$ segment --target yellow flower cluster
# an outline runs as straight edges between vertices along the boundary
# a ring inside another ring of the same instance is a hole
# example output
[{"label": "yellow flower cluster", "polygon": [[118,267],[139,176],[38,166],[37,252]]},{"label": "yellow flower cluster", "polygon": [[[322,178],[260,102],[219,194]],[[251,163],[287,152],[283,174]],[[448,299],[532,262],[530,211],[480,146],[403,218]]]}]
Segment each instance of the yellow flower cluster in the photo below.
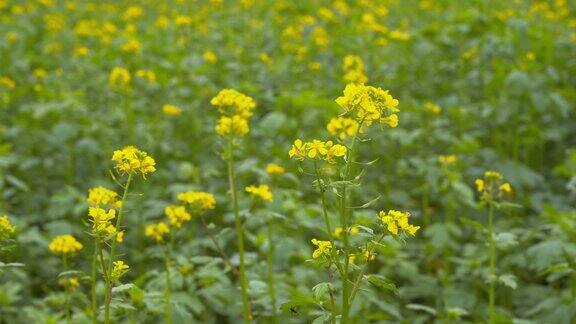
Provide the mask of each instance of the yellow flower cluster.
[{"label": "yellow flower cluster", "polygon": [[490,196],[497,195],[501,196],[510,195],[512,192],[512,187],[508,182],[500,183],[503,177],[499,172],[493,171],[485,171],[483,179],[476,179],[475,182],[476,188],[479,193],[485,193]]},{"label": "yellow flower cluster", "polygon": [[49,248],[53,253],[66,255],[67,254],[75,253],[83,248],[83,245],[75,239],[72,235],[67,234],[65,235],[61,235],[54,238],[49,245]]},{"label": "yellow flower cluster", "polygon": [[187,212],[185,206],[170,205],[166,207],[164,211],[171,225],[177,228],[180,228],[184,222],[192,220],[191,219],[191,215]]},{"label": "yellow flower cluster", "polygon": [[165,104],[162,106],[162,110],[164,114],[172,116],[177,116],[181,115],[182,111],[183,110],[179,107],[171,104]]},{"label": "yellow flower cluster", "polygon": [[312,257],[315,259],[320,257],[323,256],[330,256],[330,254],[332,250],[332,243],[329,241],[323,241],[315,239],[312,239],[311,242],[318,247],[314,251]]},{"label": "yellow flower cluster", "polygon": [[114,67],[110,73],[108,82],[110,87],[112,88],[121,89],[128,88],[130,84],[131,80],[131,75],[129,71],[127,69],[119,67]]},{"label": "yellow flower cluster", "polygon": [[269,202],[273,200],[273,195],[268,185],[260,185],[258,186],[254,185],[250,185],[245,188],[246,192],[250,193],[254,196],[265,201],[269,201]]},{"label": "yellow flower cluster", "polygon": [[433,114],[437,115],[441,113],[442,109],[440,106],[431,102],[426,102],[424,105],[425,109],[429,112]]},{"label": "yellow flower cluster", "polygon": [[378,121],[382,124],[386,124],[392,127],[397,127],[398,123],[398,117],[395,113],[400,111],[397,107],[399,103],[397,99],[393,98],[389,93],[389,91],[369,86],[353,84],[348,84],[343,91],[343,96],[336,99],[336,103],[348,113],[355,113],[358,119],[362,121],[361,124],[369,126],[374,122]]},{"label": "yellow flower cluster", "polygon": [[331,119],[327,126],[327,129],[330,134],[337,137],[341,140],[354,136],[358,133],[359,129],[359,125],[357,121],[351,118],[341,117],[337,117]]},{"label": "yellow flower cluster", "polygon": [[107,212],[105,209],[98,207],[89,207],[89,211],[88,214],[90,218],[90,222],[92,223],[92,231],[94,235],[101,239],[105,239],[118,232],[117,231],[116,226],[112,224],[112,220],[116,218],[116,209],[109,209]]},{"label": "yellow flower cluster", "polygon": [[[341,227],[336,227],[333,232],[333,236],[336,238],[340,239],[341,238],[344,231],[345,230]],[[353,235],[357,235],[360,231],[358,227],[357,226],[353,226],[349,228],[349,234]]]},{"label": "yellow flower cluster", "polygon": [[123,173],[135,173],[140,172],[144,178],[148,173],[152,173],[156,171],[155,164],[155,160],[151,157],[145,152],[140,150],[133,146],[127,146],[120,150],[113,151],[113,155],[112,160],[116,162],[116,169]]},{"label": "yellow flower cluster", "polygon": [[216,202],[214,197],[212,194],[205,192],[201,192],[189,191],[178,194],[177,198],[181,201],[188,204],[194,208],[202,212],[210,209],[214,209]]},{"label": "yellow flower cluster", "polygon": [[111,274],[111,278],[113,282],[118,282],[118,281],[122,275],[123,276],[129,270],[129,266],[122,261],[121,260],[117,261],[113,261],[113,268]]},{"label": "yellow flower cluster", "polygon": [[250,97],[239,92],[233,89],[222,89],[216,96],[211,99],[210,103],[215,106],[219,108],[220,113],[227,116],[239,116],[245,119],[250,118],[256,105],[255,101]]},{"label": "yellow flower cluster", "polygon": [[5,216],[0,216],[0,241],[8,238],[15,232],[16,228],[14,225],[12,225],[8,216],[4,215]]},{"label": "yellow flower cluster", "polygon": [[164,236],[170,232],[170,230],[168,226],[163,222],[158,222],[160,223],[147,225],[145,229],[145,235],[150,238],[155,240],[157,242],[163,242],[164,238]]},{"label": "yellow flower cluster", "polygon": [[111,190],[100,186],[89,189],[87,201],[92,206],[107,206],[111,207],[120,208],[122,204],[117,193]]},{"label": "yellow flower cluster", "polygon": [[407,233],[414,236],[418,230],[419,230],[420,226],[416,226],[409,224],[410,212],[404,212],[393,210],[389,210],[388,213],[381,211],[379,212],[379,216],[384,225],[387,227],[388,231],[394,235],[398,235],[400,229],[403,233]]},{"label": "yellow flower cluster", "polygon": [[208,63],[213,64],[217,62],[218,60],[218,58],[215,52],[211,51],[205,51],[203,54],[203,59]]},{"label": "yellow flower cluster", "polygon": [[220,118],[216,127],[216,131],[219,135],[226,136],[230,135],[243,136],[249,132],[248,120],[252,116],[256,103],[252,98],[232,89],[222,89],[216,96],[211,99],[210,103],[214,106],[218,107],[219,111],[222,115]]},{"label": "yellow flower cluster", "polygon": [[128,54],[136,54],[140,53],[141,49],[141,42],[136,39],[130,39],[123,44],[121,48],[121,51]]},{"label": "yellow flower cluster", "polygon": [[151,83],[156,83],[156,75],[154,71],[150,70],[137,70],[136,72],[136,76],[139,78],[146,80]]},{"label": "yellow flower cluster", "polygon": [[335,157],[342,157],[346,155],[347,149],[345,146],[339,144],[335,144],[331,141],[323,142],[318,140],[314,140],[311,142],[303,142],[299,139],[296,139],[289,152],[289,156],[301,161],[305,160],[307,158],[313,159],[317,158],[322,159],[331,164],[335,163]]},{"label": "yellow flower cluster", "polygon": [[266,171],[268,174],[275,175],[280,175],[284,173],[285,173],[285,168],[279,165],[272,163],[271,163],[266,166]]},{"label": "yellow flower cluster", "polygon": [[343,68],[345,73],[344,75],[344,79],[347,83],[358,84],[362,84],[367,83],[368,79],[364,71],[365,69],[363,60],[359,56],[355,55],[345,55],[343,62]]},{"label": "yellow flower cluster", "polygon": [[457,161],[458,160],[456,155],[440,155],[438,156],[438,160],[441,164],[446,165],[448,165],[455,164]]},{"label": "yellow flower cluster", "polygon": [[248,133],[249,129],[248,120],[241,117],[237,115],[231,117],[223,116],[218,120],[218,123],[215,129],[218,134],[224,136],[231,135],[235,135],[242,136]]}]

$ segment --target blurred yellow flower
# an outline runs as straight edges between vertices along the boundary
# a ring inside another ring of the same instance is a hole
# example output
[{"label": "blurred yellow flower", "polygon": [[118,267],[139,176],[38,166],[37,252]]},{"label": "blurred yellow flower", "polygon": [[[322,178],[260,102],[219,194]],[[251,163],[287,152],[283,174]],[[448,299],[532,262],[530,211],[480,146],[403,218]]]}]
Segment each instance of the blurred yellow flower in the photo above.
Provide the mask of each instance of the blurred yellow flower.
[{"label": "blurred yellow flower", "polygon": [[145,231],[145,236],[151,239],[153,239],[157,242],[163,242],[164,238],[164,236],[168,234],[170,231],[169,227],[163,222],[160,222],[156,224],[150,224],[146,226]]},{"label": "blurred yellow flower", "polygon": [[170,205],[166,207],[164,211],[171,225],[177,228],[180,228],[184,222],[192,220],[191,219],[191,215],[187,212],[185,206]]},{"label": "blurred yellow flower", "polygon": [[275,175],[280,175],[284,173],[285,173],[285,168],[279,165],[272,163],[271,163],[266,166],[266,171],[268,174]]},{"label": "blurred yellow flower", "polygon": [[273,195],[268,185],[263,184],[258,186],[254,185],[247,186],[245,189],[246,191],[247,192],[258,198],[269,202],[273,200]]},{"label": "blurred yellow flower", "polygon": [[72,235],[67,234],[65,235],[56,236],[49,245],[49,248],[52,253],[65,255],[75,253],[82,249],[83,245],[75,239]]},{"label": "blurred yellow flower", "polygon": [[164,114],[172,116],[177,116],[181,115],[182,111],[183,110],[179,107],[171,104],[165,104],[162,106],[162,110]]}]

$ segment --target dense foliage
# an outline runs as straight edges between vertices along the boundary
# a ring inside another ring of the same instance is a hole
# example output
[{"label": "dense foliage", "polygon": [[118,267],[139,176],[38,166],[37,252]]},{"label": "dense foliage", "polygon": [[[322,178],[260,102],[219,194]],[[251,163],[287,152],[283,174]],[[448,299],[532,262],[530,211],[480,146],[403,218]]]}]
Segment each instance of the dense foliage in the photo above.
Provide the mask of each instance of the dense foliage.
[{"label": "dense foliage", "polygon": [[576,3],[568,1],[349,0],[279,1],[256,0],[130,1],[0,0],[0,323],[112,322],[165,323],[309,323],[337,322],[348,323],[575,323],[576,317]]}]

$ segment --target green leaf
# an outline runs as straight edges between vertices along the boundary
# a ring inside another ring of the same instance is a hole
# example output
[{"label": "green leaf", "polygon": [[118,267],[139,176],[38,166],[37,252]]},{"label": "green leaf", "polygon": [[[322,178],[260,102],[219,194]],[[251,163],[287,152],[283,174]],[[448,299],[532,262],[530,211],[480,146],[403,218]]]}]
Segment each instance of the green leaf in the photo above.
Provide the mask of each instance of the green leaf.
[{"label": "green leaf", "polygon": [[516,289],[517,287],[517,281],[516,276],[515,276],[511,274],[503,274],[498,277],[498,281],[509,287],[513,289]]},{"label": "green leaf", "polygon": [[368,275],[367,277],[367,281],[372,284],[380,288],[382,288],[386,290],[394,291],[398,290],[394,283],[382,276],[378,275]]},{"label": "green leaf", "polygon": [[134,284],[130,283],[126,284],[125,284],[118,286],[112,288],[112,293],[119,293],[130,289],[134,287]]},{"label": "green leaf", "polygon": [[419,304],[407,304],[406,307],[407,308],[412,310],[421,311],[428,313],[434,316],[436,316],[437,313],[435,309],[425,305]]}]

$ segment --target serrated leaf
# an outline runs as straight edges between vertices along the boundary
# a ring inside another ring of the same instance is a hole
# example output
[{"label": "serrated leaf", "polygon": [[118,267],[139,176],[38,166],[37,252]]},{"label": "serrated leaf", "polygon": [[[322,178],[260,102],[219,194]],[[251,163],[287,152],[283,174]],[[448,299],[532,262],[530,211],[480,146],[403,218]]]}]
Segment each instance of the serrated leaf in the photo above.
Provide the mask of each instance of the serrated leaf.
[{"label": "serrated leaf", "polygon": [[517,287],[517,280],[515,276],[511,274],[503,274],[498,277],[498,281],[511,288],[512,289],[516,289]]}]

